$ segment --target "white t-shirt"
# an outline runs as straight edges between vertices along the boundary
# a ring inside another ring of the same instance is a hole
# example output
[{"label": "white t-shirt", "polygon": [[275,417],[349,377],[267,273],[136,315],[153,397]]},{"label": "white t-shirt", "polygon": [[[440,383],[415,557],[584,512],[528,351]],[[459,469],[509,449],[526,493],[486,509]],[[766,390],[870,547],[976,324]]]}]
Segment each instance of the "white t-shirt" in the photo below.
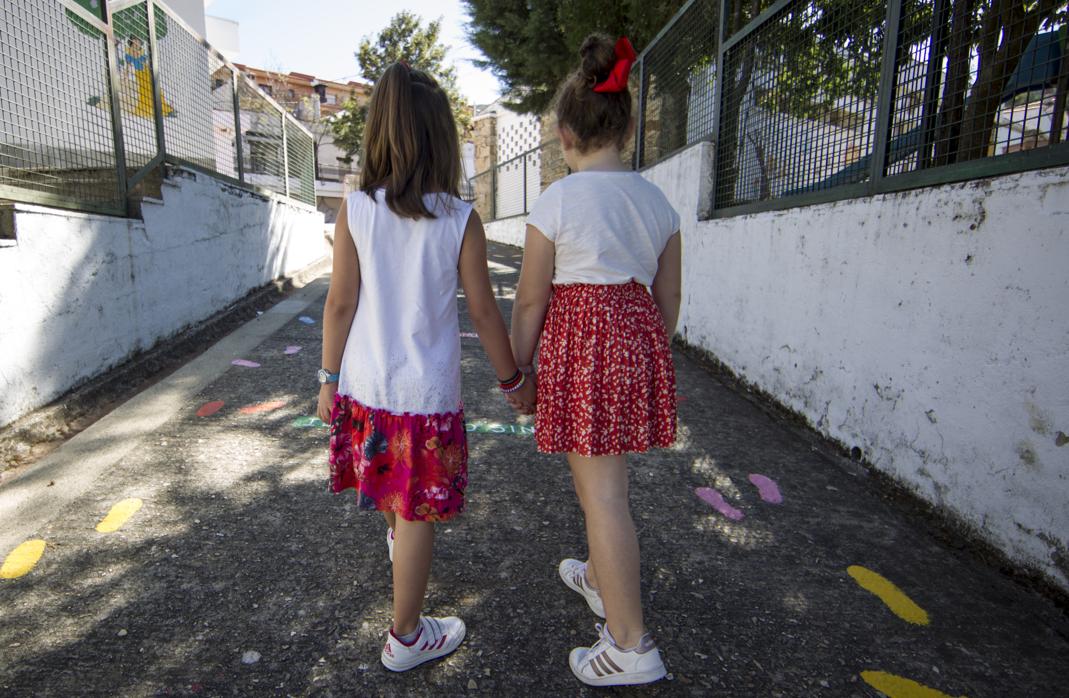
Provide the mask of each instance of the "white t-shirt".
[{"label": "white t-shirt", "polygon": [[555,244],[555,267],[553,283],[622,284],[634,280],[646,286],[651,286],[658,267],[658,260],[670,237],[679,230],[680,218],[661,190],[638,173],[629,171],[583,171],[573,173],[549,186],[535,203],[526,221]]},{"label": "white t-shirt", "polygon": [[358,305],[342,357],[338,392],[351,397],[368,407],[387,410],[394,413],[433,414],[458,411],[461,405],[460,347],[457,300],[459,254],[472,205],[446,195],[424,194],[424,203],[437,215],[437,219],[405,219],[390,211],[382,189],[374,199],[358,190],[347,197],[348,226],[359,257],[360,281]]}]

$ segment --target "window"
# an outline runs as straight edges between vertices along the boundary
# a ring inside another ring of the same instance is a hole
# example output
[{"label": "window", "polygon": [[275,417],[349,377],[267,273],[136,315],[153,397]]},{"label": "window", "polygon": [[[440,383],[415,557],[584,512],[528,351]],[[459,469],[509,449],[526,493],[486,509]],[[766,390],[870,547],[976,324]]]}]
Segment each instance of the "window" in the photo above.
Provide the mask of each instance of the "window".
[{"label": "window", "polygon": [[273,96],[272,86],[268,84],[260,84],[258,85],[261,90],[269,95]]}]

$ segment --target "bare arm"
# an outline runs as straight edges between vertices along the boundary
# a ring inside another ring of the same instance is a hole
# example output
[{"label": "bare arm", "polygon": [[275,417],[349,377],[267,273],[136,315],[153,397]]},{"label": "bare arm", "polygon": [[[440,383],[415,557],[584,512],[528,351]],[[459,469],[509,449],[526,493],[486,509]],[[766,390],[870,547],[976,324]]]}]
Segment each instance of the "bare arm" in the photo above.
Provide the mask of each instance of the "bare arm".
[{"label": "bare arm", "polygon": [[669,340],[674,335],[678,318],[681,299],[681,235],[677,232],[668,241],[658,260],[658,270],[652,285],[653,298],[661,314]]},{"label": "bare arm", "polygon": [[[516,373],[517,367],[511,350],[505,325],[492,290],[487,266],[485,233],[478,213],[474,211],[469,216],[460,253],[459,274],[471,319],[499,381],[508,380]],[[518,407],[517,401],[532,405],[534,400],[533,386],[528,383],[518,391],[509,395],[509,401]]]},{"label": "bare arm", "polygon": [[[333,246],[332,275],[323,313],[323,342],[321,367],[332,373],[339,372],[344,348],[357,307],[360,282],[359,259],[349,231],[347,219],[347,203],[343,200],[336,222]],[[321,385],[317,414],[322,421],[328,421],[338,383],[334,382]]]},{"label": "bare arm", "polygon": [[522,367],[531,365],[540,336],[551,292],[555,257],[555,248],[552,242],[534,226],[527,225],[522,267],[512,317],[512,344],[516,360]]}]

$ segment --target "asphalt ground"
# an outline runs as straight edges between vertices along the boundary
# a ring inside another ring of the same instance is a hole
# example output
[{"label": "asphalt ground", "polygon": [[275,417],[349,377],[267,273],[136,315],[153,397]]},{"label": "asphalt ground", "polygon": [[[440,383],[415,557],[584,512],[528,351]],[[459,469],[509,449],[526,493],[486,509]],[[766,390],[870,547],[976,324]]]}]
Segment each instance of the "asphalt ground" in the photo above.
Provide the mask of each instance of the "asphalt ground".
[{"label": "asphalt ground", "polygon": [[[378,658],[390,617],[390,574],[382,517],[357,511],[353,495],[328,492],[327,431],[313,423],[325,277],[304,288],[114,411],[38,463],[0,483],[0,552],[8,578],[0,579],[0,693],[6,696],[130,695],[498,696],[627,695],[981,697],[1069,695],[1069,622],[1062,610],[894,504],[864,468],[840,460],[686,356],[676,353],[681,428],[674,448],[632,457],[632,504],[643,552],[643,593],[647,616],[671,675],[645,688],[593,689],[582,686],[566,667],[570,648],[594,642],[596,617],[556,576],[558,561],[585,553],[582,519],[563,457],[537,454],[529,418],[513,416],[500,393],[461,304],[464,392],[470,444],[468,511],[440,528],[425,610],[436,615],[457,614],[468,624],[466,642],[449,658],[399,675],[384,670]],[[491,272],[503,313],[511,309],[520,257],[517,249],[491,244]]]}]

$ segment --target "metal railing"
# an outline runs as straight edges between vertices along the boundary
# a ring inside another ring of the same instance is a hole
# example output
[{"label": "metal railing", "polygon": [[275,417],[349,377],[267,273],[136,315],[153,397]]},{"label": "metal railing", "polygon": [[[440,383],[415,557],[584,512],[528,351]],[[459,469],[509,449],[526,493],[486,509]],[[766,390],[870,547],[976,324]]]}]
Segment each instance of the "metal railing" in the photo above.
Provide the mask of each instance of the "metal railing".
[{"label": "metal railing", "polygon": [[164,162],[190,167],[249,188],[278,194],[315,206],[313,135],[245,76],[159,0],[133,0],[91,3],[72,0],[11,0],[0,7],[0,139],[0,198],[121,215],[127,213],[136,186]]},{"label": "metal railing", "polygon": [[553,139],[472,177],[465,188],[464,197],[473,203],[483,220],[496,220],[526,214],[545,188],[550,184],[568,174],[559,141]]},{"label": "metal railing", "polygon": [[680,149],[700,141],[714,141],[714,215],[730,215],[821,202],[1058,165],[1069,164],[1066,100],[1069,90],[1068,5],[1058,0],[1042,0],[1007,9],[991,0],[750,0],[690,0],[641,53],[637,65],[638,122],[634,164],[641,168],[655,164]]}]

